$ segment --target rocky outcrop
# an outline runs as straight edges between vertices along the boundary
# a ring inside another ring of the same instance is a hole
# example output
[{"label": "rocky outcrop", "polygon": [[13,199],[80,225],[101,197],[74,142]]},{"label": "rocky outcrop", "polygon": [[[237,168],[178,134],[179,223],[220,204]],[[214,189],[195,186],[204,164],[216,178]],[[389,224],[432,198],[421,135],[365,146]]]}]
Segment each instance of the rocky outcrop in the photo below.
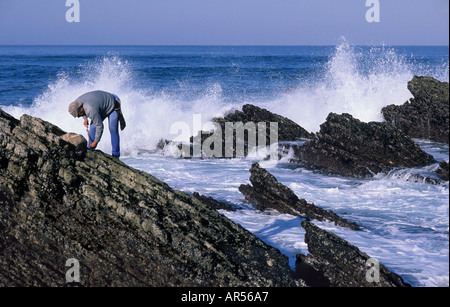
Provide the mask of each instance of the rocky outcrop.
[{"label": "rocky outcrop", "polygon": [[309,254],[307,256],[298,254],[296,264],[298,274],[308,285],[313,286],[350,287],[410,287],[402,278],[389,270],[383,265],[343,239],[332,233],[321,229],[315,225],[307,221],[303,221],[302,226],[306,231],[305,238],[305,242],[308,246]]},{"label": "rocky outcrop", "polygon": [[[234,123],[239,122],[245,123],[250,122],[256,123],[263,122],[269,123],[274,122],[278,123],[278,137],[279,141],[293,141],[298,139],[307,138],[307,139],[315,136],[293,121],[287,118],[271,112],[267,110],[250,104],[247,104],[242,107],[242,111],[236,111],[227,115],[223,118],[216,118],[212,121],[219,123],[224,128],[226,122],[230,122]],[[268,136],[271,133],[267,133]]]},{"label": "rocky outcrop", "polygon": [[[210,158],[211,154],[205,153],[205,148],[213,153],[215,149],[219,148],[213,155],[217,158],[228,158],[245,157],[257,146],[264,147],[269,146],[280,141],[294,141],[300,139],[310,139],[315,135],[309,132],[293,121],[287,118],[271,112],[267,110],[250,104],[245,104],[242,109],[229,114],[222,118],[215,118],[211,121],[215,126],[215,131],[200,131],[190,139],[190,146],[184,149],[185,151],[190,150],[190,154],[182,154],[183,157],[190,156],[195,156],[194,151],[196,147],[203,149],[202,155]],[[278,155],[278,151],[274,154]]]},{"label": "rocky outcrop", "polygon": [[292,277],[287,257],[197,199],[181,192],[172,190],[169,186],[146,173],[130,168],[119,160],[101,152],[81,150],[79,142],[70,143],[73,137],[63,140],[65,132],[48,122],[25,115],[18,120],[0,110],[0,286],[66,286],[67,260],[76,258],[79,262],[80,286],[284,286],[300,285]]},{"label": "rocky outcrop", "polygon": [[331,112],[325,122],[320,127],[320,131],[317,135],[317,139],[306,142],[303,146],[293,147],[295,156],[300,162],[309,167],[328,170],[335,174],[344,176],[369,177],[380,172],[384,172],[396,167],[403,167],[407,168],[429,164],[434,162],[434,158],[425,152],[413,141],[399,129],[388,123],[374,122],[364,123],[348,114],[339,115]]},{"label": "rocky outcrop", "polygon": [[253,186],[247,185],[241,185],[239,189],[245,196],[247,200],[254,204],[256,208],[263,211],[271,209],[284,213],[305,218],[302,222],[302,227],[306,230],[305,239],[310,254],[306,256],[301,254],[297,255],[295,276],[311,287],[405,287],[411,286],[404,282],[402,278],[377,262],[370,262],[375,260],[335,234],[321,229],[309,221],[311,220],[328,221],[340,226],[355,230],[361,229],[358,225],[340,217],[331,211],[324,210],[297,197],[293,191],[276,180],[276,178],[256,163],[252,167],[250,180]]},{"label": "rocky outcrop", "polygon": [[250,203],[254,204],[257,209],[263,211],[271,209],[275,210],[281,213],[290,214],[296,216],[305,217],[309,219],[315,219],[321,221],[328,221],[340,226],[355,230],[359,230],[359,226],[355,223],[349,221],[340,217],[332,211],[325,210],[307,202],[306,200],[298,198],[293,191],[281,183],[271,174],[266,170],[260,167],[258,163],[254,163],[250,170],[250,181],[253,185],[240,185],[239,190]]},{"label": "rocky outcrop", "polygon": [[382,113],[386,121],[392,124],[402,130],[409,136],[413,138],[430,139],[439,142],[449,144],[449,82],[442,82],[430,77],[421,77],[415,76],[408,84],[408,88],[414,97],[403,105],[399,106],[393,105],[389,105],[382,109]]}]

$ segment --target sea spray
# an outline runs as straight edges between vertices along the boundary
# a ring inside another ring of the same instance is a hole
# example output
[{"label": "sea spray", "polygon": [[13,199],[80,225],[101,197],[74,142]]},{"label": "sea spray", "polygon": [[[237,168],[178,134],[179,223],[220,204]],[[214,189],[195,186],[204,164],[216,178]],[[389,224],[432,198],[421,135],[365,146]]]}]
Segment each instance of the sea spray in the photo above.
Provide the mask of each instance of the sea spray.
[{"label": "sea spray", "polygon": [[[176,122],[192,123],[193,114],[202,114],[204,119],[209,121],[212,117],[221,115],[227,107],[222,104],[220,98],[221,92],[220,85],[214,84],[203,96],[196,99],[187,104],[182,98],[162,92],[152,93],[150,89],[140,87],[132,74],[131,65],[117,56],[106,56],[95,60],[81,66],[73,78],[63,72],[59,73],[56,81],[48,85],[48,89],[36,98],[31,106],[14,106],[6,107],[7,111],[18,117],[25,113],[33,116],[42,118],[57,125],[66,131],[76,132],[84,135],[83,121],[79,119],[73,119],[67,112],[68,105],[78,97],[87,92],[101,89],[118,95],[122,102],[122,109],[128,124],[126,129],[121,134],[121,150],[124,155],[134,154],[142,150],[154,150],[159,140],[164,139],[171,139],[177,136],[170,133],[171,126]],[[107,152],[111,152],[110,136],[106,128],[98,149]]]},{"label": "sea spray", "polygon": [[[71,59],[70,66],[62,68],[44,90],[33,99],[32,105],[8,105],[5,110],[18,117],[25,113],[45,119],[58,125],[65,130],[84,134],[84,129],[79,120],[71,118],[67,112],[67,105],[85,92],[99,89],[112,92],[121,98],[124,114],[129,125],[121,134],[122,154],[128,155],[145,150],[154,150],[160,139],[171,140],[178,136],[171,134],[170,129],[175,122],[184,122],[191,127],[193,114],[201,114],[204,121],[223,116],[230,112],[241,109],[244,104],[250,103],[287,117],[295,121],[310,132],[317,132],[330,112],[351,114],[362,121],[382,121],[380,110],[388,104],[402,104],[412,97],[406,86],[415,74],[424,74],[444,78],[448,72],[448,58],[430,62],[419,57],[408,57],[407,52],[391,47],[354,47],[344,40],[334,48],[304,50],[307,56],[296,56],[297,52],[267,57],[243,46],[243,54],[236,53],[233,49],[219,49],[217,54],[200,56],[186,52],[186,56],[177,49],[149,49],[144,53],[139,49],[137,55],[125,56],[117,52],[105,52],[107,55],[81,57],[80,63]],[[105,133],[99,149],[108,152],[110,148],[109,133]],[[285,79],[281,74],[287,65],[289,78]],[[186,65],[182,57],[190,61],[203,61]],[[298,83],[293,85],[292,80],[297,78]],[[121,51],[127,55],[127,48]],[[296,73],[292,67],[298,67]]]},{"label": "sea spray", "polygon": [[335,51],[327,63],[325,72],[318,79],[306,84],[301,84],[295,91],[283,95],[275,101],[263,102],[263,104],[275,112],[288,117],[294,120],[306,129],[316,133],[330,112],[339,113],[348,113],[365,122],[374,121],[382,121],[381,110],[384,106],[391,104],[402,104],[413,97],[407,88],[407,83],[412,79],[413,74],[403,57],[397,55],[392,48],[372,48],[368,52],[364,52],[345,41],[336,47]]}]

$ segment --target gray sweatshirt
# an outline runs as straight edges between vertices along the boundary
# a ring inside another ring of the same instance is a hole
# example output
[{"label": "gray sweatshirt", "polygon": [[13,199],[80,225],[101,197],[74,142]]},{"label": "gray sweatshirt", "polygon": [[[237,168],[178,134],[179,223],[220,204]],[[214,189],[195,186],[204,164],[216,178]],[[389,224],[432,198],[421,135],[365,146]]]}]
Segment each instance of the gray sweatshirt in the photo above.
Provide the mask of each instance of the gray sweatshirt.
[{"label": "gray sweatshirt", "polygon": [[104,128],[103,121],[114,111],[115,105],[115,97],[110,93],[102,91],[93,91],[80,96],[77,100],[83,103],[83,107],[85,111],[87,117],[91,119],[91,124],[94,124],[96,127],[96,133],[94,141],[99,142],[102,136]]}]

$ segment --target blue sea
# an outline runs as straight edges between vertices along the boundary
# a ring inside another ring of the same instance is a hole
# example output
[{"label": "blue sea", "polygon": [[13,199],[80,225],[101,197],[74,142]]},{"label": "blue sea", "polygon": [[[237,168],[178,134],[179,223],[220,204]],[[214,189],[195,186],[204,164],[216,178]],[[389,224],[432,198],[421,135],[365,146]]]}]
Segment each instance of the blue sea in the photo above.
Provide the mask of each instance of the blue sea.
[{"label": "blue sea", "polygon": [[[317,132],[329,113],[349,113],[363,121],[382,121],[380,110],[390,104],[401,105],[412,97],[406,86],[415,74],[429,76],[449,82],[449,47],[397,46],[354,46],[344,39],[337,46],[0,46],[0,108],[18,118],[25,113],[45,119],[67,131],[86,134],[81,120],[72,118],[67,111],[68,104],[87,91],[100,89],[114,93],[121,98],[127,127],[121,134],[122,162],[149,173],[177,189],[190,194],[195,192],[237,205],[243,210],[222,213],[289,257],[291,266],[295,266],[295,253],[308,253],[300,218],[275,212],[258,212],[247,202],[237,189],[240,185],[249,183],[249,169],[255,158],[231,159],[178,159],[156,149],[159,140],[189,139],[198,127],[207,127],[212,117],[223,116],[249,103],[290,118],[309,131]],[[334,232],[359,248],[417,287],[449,286],[449,183],[433,185],[411,179],[415,173],[437,178],[434,172],[438,167],[437,163],[426,167],[396,170],[367,180],[326,175],[291,164],[287,153],[277,164],[267,166],[268,170],[300,197],[325,209],[331,210],[363,227],[362,231],[356,232],[323,222],[314,222],[324,229]],[[449,146],[427,140],[414,140],[426,151],[433,155],[437,162],[449,159]],[[109,133],[105,132],[98,149],[111,153]]]}]

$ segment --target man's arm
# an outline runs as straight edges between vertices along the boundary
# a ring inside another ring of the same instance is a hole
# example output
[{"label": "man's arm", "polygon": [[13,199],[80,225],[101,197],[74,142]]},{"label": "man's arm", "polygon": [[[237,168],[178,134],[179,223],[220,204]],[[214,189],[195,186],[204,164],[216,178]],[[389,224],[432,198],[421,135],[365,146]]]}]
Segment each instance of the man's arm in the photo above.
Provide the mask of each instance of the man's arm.
[{"label": "man's arm", "polygon": [[91,119],[91,124],[95,125],[96,129],[96,133],[93,141],[95,141],[95,143],[99,143],[103,133],[104,128],[103,121],[101,118],[101,116],[98,112],[90,110],[86,112],[88,117]]}]

